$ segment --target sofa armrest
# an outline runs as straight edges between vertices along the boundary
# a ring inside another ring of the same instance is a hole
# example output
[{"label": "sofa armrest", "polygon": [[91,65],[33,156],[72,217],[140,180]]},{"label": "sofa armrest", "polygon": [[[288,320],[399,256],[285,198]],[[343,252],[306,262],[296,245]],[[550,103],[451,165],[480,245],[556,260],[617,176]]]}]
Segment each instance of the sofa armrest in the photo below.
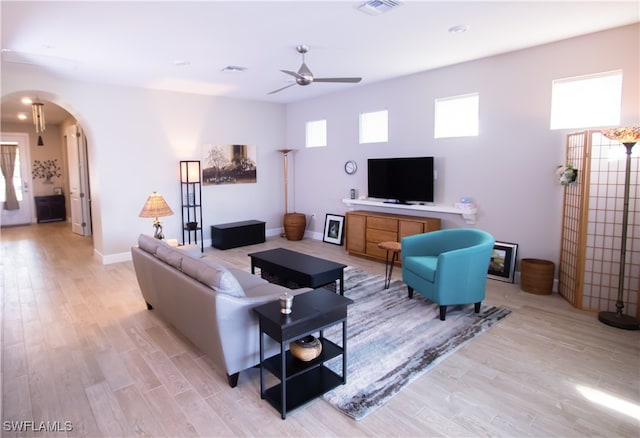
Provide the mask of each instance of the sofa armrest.
[{"label": "sofa armrest", "polygon": [[[252,309],[258,306],[278,299],[284,292],[296,295],[312,289],[304,289],[290,290],[274,284],[267,283],[254,288],[262,291],[253,291],[257,296],[238,297],[222,294],[216,294],[215,303],[216,318],[218,329],[219,340],[222,350],[225,364],[228,374],[232,374],[258,364],[259,360],[259,325],[257,316]],[[279,352],[279,344],[265,336],[266,355],[269,356]]]}]

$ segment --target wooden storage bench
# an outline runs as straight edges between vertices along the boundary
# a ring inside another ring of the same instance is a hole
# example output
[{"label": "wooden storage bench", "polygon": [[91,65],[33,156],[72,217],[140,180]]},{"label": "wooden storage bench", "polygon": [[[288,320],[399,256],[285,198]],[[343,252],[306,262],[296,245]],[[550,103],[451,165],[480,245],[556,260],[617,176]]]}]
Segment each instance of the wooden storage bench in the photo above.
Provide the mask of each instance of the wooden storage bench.
[{"label": "wooden storage bench", "polygon": [[245,221],[221,224],[211,226],[212,246],[218,249],[227,249],[255,244],[261,243],[265,243],[265,222],[256,220]]}]

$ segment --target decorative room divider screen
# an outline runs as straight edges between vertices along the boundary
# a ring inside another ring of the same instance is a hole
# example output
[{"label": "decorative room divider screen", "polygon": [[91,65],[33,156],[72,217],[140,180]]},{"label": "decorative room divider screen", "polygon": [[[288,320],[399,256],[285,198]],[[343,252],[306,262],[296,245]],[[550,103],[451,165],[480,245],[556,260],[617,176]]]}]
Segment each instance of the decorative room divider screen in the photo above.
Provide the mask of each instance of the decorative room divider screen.
[{"label": "decorative room divider screen", "polygon": [[[607,139],[598,131],[584,131],[568,134],[566,144],[566,163],[570,163],[579,170],[578,181],[566,187],[564,195],[561,249],[559,272],[559,293],[575,307],[587,310],[615,311],[619,272],[625,173],[625,148],[620,143]],[[640,315],[640,214],[632,213],[629,217],[624,295],[625,299],[625,313],[636,317]],[[638,173],[640,158],[634,154],[631,165],[630,212],[637,212],[640,208],[640,197]]]}]

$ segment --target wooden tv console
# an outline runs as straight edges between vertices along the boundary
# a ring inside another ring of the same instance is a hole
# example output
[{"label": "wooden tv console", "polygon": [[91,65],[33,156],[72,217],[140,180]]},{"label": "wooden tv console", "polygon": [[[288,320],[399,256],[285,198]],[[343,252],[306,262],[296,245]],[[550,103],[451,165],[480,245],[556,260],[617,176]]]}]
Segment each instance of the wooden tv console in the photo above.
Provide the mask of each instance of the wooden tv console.
[{"label": "wooden tv console", "polygon": [[346,212],[346,249],[350,254],[385,261],[386,257],[386,251],[378,247],[378,243],[385,241],[391,241],[400,242],[401,237],[438,230],[441,228],[441,220],[437,218],[420,217],[358,210]]}]

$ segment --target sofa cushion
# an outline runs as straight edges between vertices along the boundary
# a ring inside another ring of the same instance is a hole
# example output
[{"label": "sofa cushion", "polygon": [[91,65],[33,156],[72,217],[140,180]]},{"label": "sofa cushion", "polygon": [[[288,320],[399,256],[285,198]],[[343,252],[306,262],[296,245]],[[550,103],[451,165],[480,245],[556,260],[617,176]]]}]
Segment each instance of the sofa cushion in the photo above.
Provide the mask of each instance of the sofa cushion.
[{"label": "sofa cushion", "polygon": [[268,283],[268,282],[260,277],[249,272],[238,269],[239,268],[229,267],[228,269],[234,276],[242,286],[248,297],[248,290],[254,287]]},{"label": "sofa cushion", "polygon": [[190,244],[186,245],[176,246],[175,248],[181,251],[186,255],[196,259],[199,258],[203,257],[200,246],[196,244]]},{"label": "sofa cushion", "polygon": [[[245,293],[247,297],[254,297],[273,296],[275,300],[281,295],[288,290],[281,286],[271,283],[265,281],[264,283],[254,285],[253,287],[245,289]],[[295,293],[288,291],[291,295]]]},{"label": "sofa cushion", "polygon": [[157,239],[152,236],[145,234],[140,234],[138,240],[138,245],[140,248],[153,255],[156,255],[157,250],[158,246],[164,246],[169,247],[161,240]]},{"label": "sofa cushion", "polygon": [[182,261],[182,272],[204,284],[217,292],[227,294],[232,296],[241,297],[245,296],[244,290],[238,281],[228,269],[219,263],[208,257],[197,259],[190,257],[184,257]]},{"label": "sofa cushion", "polygon": [[437,267],[438,256],[408,256],[404,258],[403,263],[406,269],[414,273],[420,273],[419,276],[430,282],[434,283]]},{"label": "sofa cushion", "polygon": [[161,260],[170,265],[178,269],[178,270],[182,270],[182,262],[185,255],[183,252],[171,247],[167,245],[160,244],[157,247],[155,255]]}]

